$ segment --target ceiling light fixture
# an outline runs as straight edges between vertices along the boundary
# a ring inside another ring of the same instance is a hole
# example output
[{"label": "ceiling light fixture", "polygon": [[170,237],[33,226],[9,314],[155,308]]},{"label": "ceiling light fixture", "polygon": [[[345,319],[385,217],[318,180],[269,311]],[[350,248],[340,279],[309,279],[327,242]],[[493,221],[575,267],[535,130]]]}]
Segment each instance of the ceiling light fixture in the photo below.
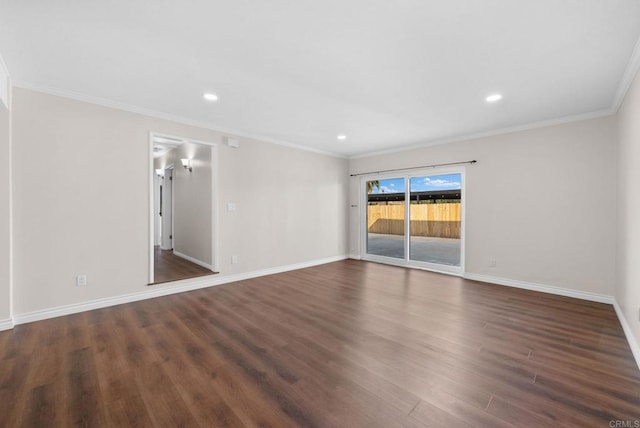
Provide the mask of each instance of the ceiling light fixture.
[{"label": "ceiling light fixture", "polygon": [[204,99],[211,102],[214,102],[218,100],[218,96],[216,94],[212,93],[204,93],[203,96]]},{"label": "ceiling light fixture", "polygon": [[485,100],[489,103],[494,103],[499,101],[504,97],[500,94],[494,94],[487,96]]},{"label": "ceiling light fixture", "polygon": [[345,136],[347,135],[341,134],[337,136],[337,139],[340,140],[346,140],[347,137]]}]

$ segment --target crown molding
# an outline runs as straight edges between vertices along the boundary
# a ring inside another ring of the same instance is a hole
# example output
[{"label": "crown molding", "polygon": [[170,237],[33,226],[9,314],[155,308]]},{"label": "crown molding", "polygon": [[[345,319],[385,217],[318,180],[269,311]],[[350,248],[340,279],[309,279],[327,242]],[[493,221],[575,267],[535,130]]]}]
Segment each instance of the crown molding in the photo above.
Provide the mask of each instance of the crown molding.
[{"label": "crown molding", "polygon": [[[304,151],[342,159],[358,159],[402,152],[439,145],[472,140],[482,138],[547,127],[612,115],[616,113],[620,105],[615,105],[610,108],[588,113],[568,116],[511,127],[466,134],[458,136],[429,140],[420,143],[405,145],[395,148],[371,152],[363,152],[350,155],[326,151],[272,138],[217,126],[205,122],[194,120],[171,114],[134,106],[128,104],[71,91],[20,81],[12,81],[12,86],[20,88],[119,110],[209,130],[235,137],[252,139]],[[621,103],[640,65],[640,44],[637,44],[632,58],[625,74],[625,80],[629,79],[625,86],[621,83],[620,88],[625,88],[620,97]]]},{"label": "crown molding", "polygon": [[190,119],[172,114],[135,106],[129,104],[67,90],[35,84],[29,82],[19,81],[12,81],[12,86],[19,88],[92,104],[146,116],[213,131],[236,138],[245,138],[269,143],[326,156],[344,159],[349,158],[345,155],[309,147],[299,144],[260,135],[248,133],[232,129],[217,126],[214,124]]},{"label": "crown molding", "polygon": [[439,145],[473,140],[483,138],[513,133],[523,131],[549,127],[569,123],[609,116],[617,112],[612,108],[602,110],[576,115],[562,117],[518,126],[467,134],[459,136],[430,140],[416,144],[413,144],[391,149],[352,155],[348,159],[358,159],[371,157],[402,152]]},{"label": "crown molding", "polygon": [[640,69],[640,37],[636,43],[622,79],[619,84],[617,92],[613,102],[612,109],[615,113],[619,110],[634,79]]}]

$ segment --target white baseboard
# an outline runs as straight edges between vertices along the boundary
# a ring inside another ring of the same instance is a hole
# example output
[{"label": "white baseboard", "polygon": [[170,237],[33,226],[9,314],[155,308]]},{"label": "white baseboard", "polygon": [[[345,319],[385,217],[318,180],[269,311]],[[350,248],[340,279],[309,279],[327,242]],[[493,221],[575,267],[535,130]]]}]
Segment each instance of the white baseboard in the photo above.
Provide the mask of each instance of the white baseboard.
[{"label": "white baseboard", "polygon": [[3,319],[5,320],[0,320],[0,331],[8,330],[13,328],[14,326],[14,321],[11,319]]},{"label": "white baseboard", "polygon": [[478,274],[466,273],[463,278],[484,282],[549,293],[591,301],[610,304],[612,305],[620,322],[636,363],[640,370],[640,347],[627,321],[621,308],[613,296],[585,292],[538,284],[481,275]]},{"label": "white baseboard", "polygon": [[[117,305],[205,288],[263,276],[286,272],[343,260],[348,258],[359,259],[358,255],[343,255],[333,257],[260,270],[240,274],[224,276],[213,275],[147,287],[145,291],[41,310],[15,315],[13,319],[0,320],[0,331],[11,329],[17,325]],[[620,321],[622,327],[635,359],[640,369],[640,348],[618,304],[612,296],[597,294],[526,282],[470,273],[465,273],[464,278],[472,280],[543,292],[598,302],[612,304]]]},{"label": "white baseboard", "polygon": [[174,249],[173,254],[191,262],[207,269],[214,271],[213,266],[193,257],[187,255],[179,252]]},{"label": "white baseboard", "polygon": [[17,325],[57,317],[127,303],[190,291],[234,282],[264,276],[315,266],[347,259],[347,254],[333,257],[282,266],[233,275],[224,276],[218,275],[213,275],[151,286],[144,291],[69,305],[62,306],[14,315],[12,325]]},{"label": "white baseboard", "polygon": [[626,337],[628,343],[630,347],[635,360],[640,370],[640,347],[632,331],[630,326],[627,321],[623,311],[615,299],[614,298],[613,306],[617,315]]},{"label": "white baseboard", "polygon": [[541,292],[575,298],[602,303],[614,304],[614,300],[613,296],[581,291],[570,289],[515,280],[472,273],[466,273],[462,276],[466,279],[489,283],[536,291]]}]

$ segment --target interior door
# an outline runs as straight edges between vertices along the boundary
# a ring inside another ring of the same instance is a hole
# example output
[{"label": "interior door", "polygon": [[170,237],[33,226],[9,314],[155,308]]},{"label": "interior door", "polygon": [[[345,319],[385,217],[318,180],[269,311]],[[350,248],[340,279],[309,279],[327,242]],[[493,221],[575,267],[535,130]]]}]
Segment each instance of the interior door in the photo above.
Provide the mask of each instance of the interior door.
[{"label": "interior door", "polygon": [[165,168],[164,183],[162,187],[162,204],[161,208],[162,216],[162,227],[161,240],[162,242],[161,249],[165,250],[169,250],[173,249],[173,231],[172,229],[173,221],[172,217],[173,213],[173,168]]}]

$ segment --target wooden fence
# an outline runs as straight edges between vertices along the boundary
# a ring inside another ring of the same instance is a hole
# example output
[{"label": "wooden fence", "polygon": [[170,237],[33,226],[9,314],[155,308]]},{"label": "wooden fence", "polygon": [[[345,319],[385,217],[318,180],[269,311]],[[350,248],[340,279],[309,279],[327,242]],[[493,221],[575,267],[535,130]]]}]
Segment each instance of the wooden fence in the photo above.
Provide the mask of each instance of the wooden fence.
[{"label": "wooden fence", "polygon": [[[411,221],[410,228],[412,236],[438,237],[459,239],[461,227],[460,203],[447,203],[443,204],[410,204]],[[368,205],[368,231],[374,233],[404,235],[405,205]]]}]

